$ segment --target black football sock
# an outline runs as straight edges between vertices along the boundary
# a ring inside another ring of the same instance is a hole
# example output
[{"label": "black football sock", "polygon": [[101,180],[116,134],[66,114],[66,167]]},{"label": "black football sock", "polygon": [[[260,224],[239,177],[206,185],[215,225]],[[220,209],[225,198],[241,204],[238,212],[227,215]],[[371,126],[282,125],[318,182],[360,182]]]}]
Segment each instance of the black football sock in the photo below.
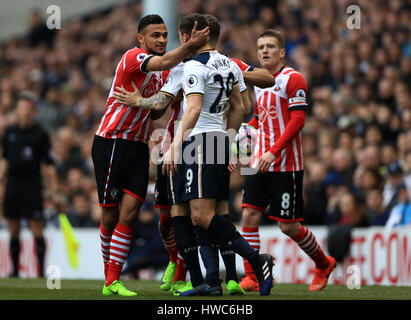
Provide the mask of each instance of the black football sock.
[{"label": "black football sock", "polygon": [[40,277],[44,277],[44,270],[45,250],[45,242],[43,237],[40,237],[35,239],[36,245],[36,251],[38,263],[39,271],[39,275]]},{"label": "black football sock", "polygon": [[13,238],[11,239],[10,240],[10,249],[12,261],[12,265],[13,269],[12,272],[12,276],[18,277],[19,260],[20,248],[20,242],[19,238]]},{"label": "black football sock", "polygon": [[177,216],[172,218],[173,220],[175,235],[175,240],[179,251],[185,262],[190,273],[191,280],[193,287],[195,287],[203,283],[204,281],[198,257],[198,247],[196,235],[190,217],[182,216]]},{"label": "black football sock", "polygon": [[[224,245],[220,245],[220,253],[222,257],[225,266],[226,272],[226,283],[227,283],[231,280],[238,282],[238,278],[236,270],[236,259],[235,252],[231,249]],[[230,216],[229,214],[228,214],[221,216],[231,221]]]},{"label": "black football sock", "polygon": [[208,230],[211,238],[215,241],[219,243],[220,247],[226,246],[227,248],[232,250],[248,261],[252,267],[254,271],[261,269],[261,264],[258,251],[252,248],[249,244],[241,235],[237,230],[233,223],[227,219],[215,214],[212,219],[209,226]]},{"label": "black football sock", "polygon": [[200,247],[200,254],[204,265],[206,270],[205,282],[211,286],[219,286],[219,267],[218,246],[210,241],[208,233],[205,229],[199,226],[195,227],[198,236],[198,240]]}]

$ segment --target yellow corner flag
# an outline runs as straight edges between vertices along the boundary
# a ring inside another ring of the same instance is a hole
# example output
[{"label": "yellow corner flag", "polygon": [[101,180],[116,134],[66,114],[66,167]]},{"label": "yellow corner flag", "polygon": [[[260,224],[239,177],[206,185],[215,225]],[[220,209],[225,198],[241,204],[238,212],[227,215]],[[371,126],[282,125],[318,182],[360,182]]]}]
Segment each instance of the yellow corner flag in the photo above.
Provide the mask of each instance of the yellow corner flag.
[{"label": "yellow corner flag", "polygon": [[59,216],[60,228],[64,236],[67,251],[70,265],[73,269],[77,269],[79,264],[78,251],[79,246],[79,242],[69,221],[65,213],[60,213]]}]

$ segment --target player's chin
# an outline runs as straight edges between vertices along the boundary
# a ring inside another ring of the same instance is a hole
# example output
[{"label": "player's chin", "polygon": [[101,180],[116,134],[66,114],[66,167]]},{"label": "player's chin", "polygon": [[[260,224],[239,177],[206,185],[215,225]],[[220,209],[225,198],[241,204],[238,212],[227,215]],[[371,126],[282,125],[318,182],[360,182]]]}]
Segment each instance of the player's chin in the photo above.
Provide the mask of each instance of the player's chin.
[{"label": "player's chin", "polygon": [[166,51],[166,47],[165,46],[163,47],[157,47],[153,50],[155,54],[160,56],[164,55]]},{"label": "player's chin", "polygon": [[269,59],[261,59],[260,63],[263,68],[269,69],[275,65],[274,61],[273,61]]}]

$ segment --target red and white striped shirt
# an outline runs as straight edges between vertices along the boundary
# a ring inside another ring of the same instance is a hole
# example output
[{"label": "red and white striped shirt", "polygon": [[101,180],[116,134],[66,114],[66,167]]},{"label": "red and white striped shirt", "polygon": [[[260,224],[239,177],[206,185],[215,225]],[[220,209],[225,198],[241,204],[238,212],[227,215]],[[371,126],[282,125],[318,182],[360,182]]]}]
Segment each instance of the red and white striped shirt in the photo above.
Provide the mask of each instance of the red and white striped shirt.
[{"label": "red and white striped shirt", "polygon": [[106,138],[113,139],[119,138],[147,143],[148,141],[151,122],[150,115],[150,111],[138,107],[136,108],[127,106],[120,103],[113,96],[114,88],[117,86],[122,87],[128,91],[133,91],[132,82],[138,87],[143,97],[149,97],[157,93],[164,83],[169,71],[154,71],[146,72],[145,68],[148,62],[153,56],[148,54],[142,49],[136,47],[127,51],[123,56],[117,67],[108,98],[106,104],[106,108],[97,131],[96,135]]},{"label": "red and white striped shirt", "polygon": [[251,71],[255,68],[247,64],[241,60],[235,58],[231,58],[231,60],[235,62],[243,72],[247,71]]},{"label": "red and white striped shirt", "polygon": [[[264,153],[270,150],[280,138],[290,120],[290,113],[295,110],[306,110],[307,104],[306,100],[307,94],[307,87],[306,82],[302,75],[294,69],[285,66],[278,72],[273,75],[275,79],[275,84],[272,88],[261,89],[255,86],[256,102],[254,110],[255,116],[258,121],[258,133],[250,166],[256,168],[260,159]],[[299,131],[289,144],[284,147],[276,157],[275,161],[267,170],[271,172],[281,172],[298,171],[303,170],[303,156],[301,138],[301,131]]]}]

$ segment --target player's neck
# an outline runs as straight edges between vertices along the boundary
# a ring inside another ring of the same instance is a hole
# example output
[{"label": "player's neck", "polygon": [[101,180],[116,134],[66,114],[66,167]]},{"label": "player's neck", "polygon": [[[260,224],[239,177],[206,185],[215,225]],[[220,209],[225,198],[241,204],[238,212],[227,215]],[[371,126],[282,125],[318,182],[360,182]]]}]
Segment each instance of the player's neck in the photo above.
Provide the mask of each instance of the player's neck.
[{"label": "player's neck", "polygon": [[281,70],[285,65],[281,60],[280,62],[271,68],[269,70],[271,74],[275,74]]},{"label": "player's neck", "polygon": [[214,48],[209,44],[204,45],[203,47],[201,47],[197,50],[196,51],[194,55],[195,56],[196,56],[202,52],[206,50],[212,50],[216,49]]}]

